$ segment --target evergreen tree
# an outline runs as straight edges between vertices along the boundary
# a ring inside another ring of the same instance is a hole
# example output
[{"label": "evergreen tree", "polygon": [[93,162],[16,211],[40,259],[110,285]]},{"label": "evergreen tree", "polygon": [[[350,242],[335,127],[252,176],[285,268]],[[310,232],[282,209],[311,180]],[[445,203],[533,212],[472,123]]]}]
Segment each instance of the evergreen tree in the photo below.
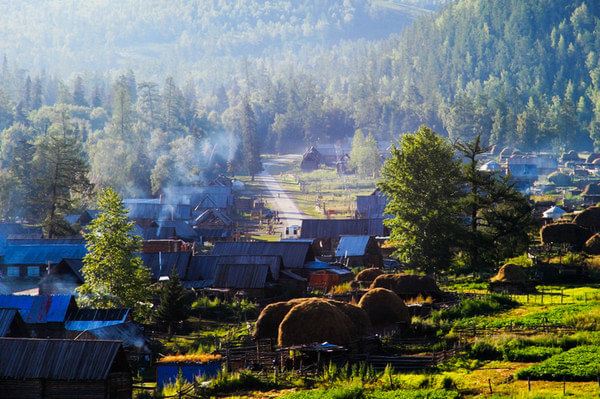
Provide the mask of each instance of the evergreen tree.
[{"label": "evergreen tree", "polygon": [[262,163],[260,157],[260,152],[258,140],[255,115],[248,101],[244,100],[242,104],[241,124],[242,146],[242,159],[244,170],[251,176],[251,180],[254,181],[255,175],[261,172],[263,169]]},{"label": "evergreen tree", "polygon": [[386,212],[394,217],[385,223],[391,230],[390,243],[397,248],[396,253],[403,261],[428,272],[449,268],[453,248],[458,244],[456,233],[462,228],[457,216],[460,212],[460,199],[462,195],[462,183],[459,163],[456,159],[452,146],[429,128],[423,126],[414,133],[402,135],[398,147],[393,146],[391,156],[385,163],[382,170],[382,179],[377,186],[386,194],[389,200]]},{"label": "evergreen tree", "polygon": [[177,268],[174,267],[167,282],[163,283],[160,289],[159,300],[159,304],[156,310],[156,319],[161,323],[167,326],[169,337],[174,330],[174,326],[179,322],[184,321],[189,315],[190,306],[186,291],[181,283],[178,275]]},{"label": "evergreen tree", "polygon": [[32,162],[32,175],[33,183],[28,197],[30,209],[35,213],[37,220],[41,220],[47,237],[52,238],[58,235],[72,234],[63,217],[71,210],[75,196],[87,196],[91,188],[87,176],[88,166],[84,157],[82,143],[71,125],[64,111],[49,129],[48,134],[38,137],[35,143],[35,151]]},{"label": "evergreen tree", "polygon": [[127,307],[135,310],[134,316],[139,320],[147,317],[147,312],[151,302],[150,272],[143,264],[142,260],[136,253],[141,252],[142,238],[133,234],[134,223],[129,221],[127,214],[128,212],[118,194],[111,187],[100,192],[98,202],[99,216],[91,222],[88,228],[89,232],[84,235],[88,252],[84,257],[82,273],[84,277],[84,284],[78,288],[80,301],[87,306],[102,308]]},{"label": "evergreen tree", "polygon": [[88,105],[86,100],[86,96],[84,84],[83,80],[81,76],[77,76],[73,83],[73,89],[72,98],[75,105],[87,107]]},{"label": "evergreen tree", "polygon": [[36,110],[42,107],[43,103],[43,99],[42,82],[40,78],[36,78],[34,82],[32,91],[31,108],[32,110]]},{"label": "evergreen tree", "polygon": [[131,140],[132,129],[135,119],[135,117],[132,102],[128,88],[122,81],[118,81],[115,85],[113,91],[113,106],[111,124],[111,129],[121,140]]},{"label": "evergreen tree", "polygon": [[459,141],[455,146],[458,151],[466,160],[463,166],[462,178],[466,184],[466,190],[461,200],[461,206],[469,223],[466,229],[461,246],[466,251],[469,271],[479,272],[496,266],[497,262],[520,253],[527,248],[529,230],[531,225],[531,210],[527,201],[509,182],[506,178],[493,173],[485,172],[480,170],[480,156],[490,150],[481,144],[482,138],[478,135],[473,141],[464,143]]}]

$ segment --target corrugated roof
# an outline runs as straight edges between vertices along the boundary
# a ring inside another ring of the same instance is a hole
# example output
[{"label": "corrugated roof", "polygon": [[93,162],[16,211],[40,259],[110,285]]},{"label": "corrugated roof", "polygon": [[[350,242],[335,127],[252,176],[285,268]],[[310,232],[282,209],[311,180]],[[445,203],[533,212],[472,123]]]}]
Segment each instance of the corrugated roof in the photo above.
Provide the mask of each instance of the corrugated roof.
[{"label": "corrugated roof", "polygon": [[0,337],[6,336],[10,329],[15,319],[16,318],[20,317],[18,309],[0,309]]},{"label": "corrugated roof", "polygon": [[119,341],[106,341],[38,339],[6,338],[0,338],[0,379],[41,379],[64,380],[103,380],[108,377],[112,365],[122,347]]},{"label": "corrugated roof", "polygon": [[387,206],[387,197],[382,194],[376,193],[371,195],[365,196],[357,196],[356,200],[357,212],[360,216],[360,217],[369,219],[374,218],[383,218],[384,216],[385,207]]},{"label": "corrugated roof", "polygon": [[156,233],[158,239],[178,238],[183,239],[190,241],[196,240],[198,238],[198,234],[194,230],[188,223],[182,220],[165,220],[161,221],[158,221],[158,227]]},{"label": "corrugated roof", "polygon": [[194,222],[196,225],[211,222],[211,223],[218,222],[223,225],[228,226],[232,225],[233,223],[232,219],[221,211],[220,209],[216,208],[211,208],[203,211],[195,218]]},{"label": "corrugated roof", "polygon": [[217,268],[213,287],[218,288],[256,289],[265,287],[269,273],[269,265],[263,264],[219,264]]},{"label": "corrugated roof", "polygon": [[215,275],[217,264],[218,264],[219,256],[213,256],[202,255],[198,256],[193,256],[190,261],[189,267],[186,276],[187,281],[213,280]]},{"label": "corrugated roof", "polygon": [[58,263],[64,259],[82,259],[87,252],[86,248],[84,244],[40,244],[38,245],[8,245],[5,250],[2,263],[6,265],[45,265],[48,263]]},{"label": "corrugated roof", "polygon": [[212,254],[220,256],[231,255],[269,256],[279,256],[282,258],[284,267],[293,269],[298,268],[303,268],[304,264],[315,259],[310,242],[301,241],[293,241],[268,242],[216,242]]},{"label": "corrugated roof", "polygon": [[252,256],[238,255],[236,256],[222,256],[218,258],[218,265],[233,265],[237,264],[248,265],[268,265],[272,278],[276,280],[279,278],[279,274],[282,267],[282,258],[279,256]]},{"label": "corrugated roof", "polygon": [[0,295],[0,308],[9,309],[18,309],[22,318],[26,323],[31,324],[53,322],[64,322],[70,309],[74,309],[76,305],[72,295]]},{"label": "corrugated roof", "polygon": [[136,199],[128,199],[124,204],[128,211],[128,217],[131,219],[167,220],[187,220],[191,218],[192,207],[188,204],[161,204],[158,200]]},{"label": "corrugated roof", "polygon": [[337,238],[344,235],[358,235],[383,236],[384,232],[383,219],[378,218],[372,219],[308,219],[302,220],[301,234],[301,238]]},{"label": "corrugated roof", "polygon": [[88,332],[98,339],[105,340],[118,341],[122,342],[124,348],[147,349],[147,340],[142,329],[137,323],[130,322],[91,329]]},{"label": "corrugated roof", "polygon": [[194,229],[199,237],[203,240],[202,241],[213,239],[223,239],[231,237],[233,230],[232,228],[198,228],[194,228]]},{"label": "corrugated roof", "polygon": [[69,313],[68,318],[65,323],[65,329],[75,331],[85,331],[93,329],[122,324],[128,321],[130,309],[87,309],[83,308]]},{"label": "corrugated roof", "polygon": [[153,278],[157,281],[160,277],[169,276],[174,268],[176,268],[179,278],[183,280],[186,278],[187,271],[191,256],[191,252],[160,252],[158,253],[144,253],[140,255],[144,263],[151,271]]},{"label": "corrugated roof", "polygon": [[341,257],[364,256],[368,245],[371,238],[370,236],[342,236],[336,249],[335,257]]}]

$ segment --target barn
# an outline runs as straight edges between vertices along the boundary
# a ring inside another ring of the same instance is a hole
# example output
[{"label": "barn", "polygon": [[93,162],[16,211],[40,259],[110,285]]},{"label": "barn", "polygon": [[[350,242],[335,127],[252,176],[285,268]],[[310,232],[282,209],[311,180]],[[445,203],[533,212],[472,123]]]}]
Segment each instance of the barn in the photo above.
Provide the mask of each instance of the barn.
[{"label": "barn", "polygon": [[0,338],[0,397],[6,399],[35,399],[39,398],[56,399],[130,399],[132,394],[132,374],[124,352],[120,342],[115,341],[12,338]]}]

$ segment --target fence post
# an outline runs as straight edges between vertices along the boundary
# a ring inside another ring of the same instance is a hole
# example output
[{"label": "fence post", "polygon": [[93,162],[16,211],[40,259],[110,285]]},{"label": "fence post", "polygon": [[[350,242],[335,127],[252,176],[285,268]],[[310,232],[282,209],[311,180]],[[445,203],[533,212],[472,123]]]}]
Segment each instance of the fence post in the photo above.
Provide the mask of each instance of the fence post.
[{"label": "fence post", "polygon": [[489,391],[491,395],[492,394],[493,394],[491,379],[492,378],[488,378]]},{"label": "fence post", "polygon": [[528,379],[528,391],[531,391],[531,380],[529,376]]},{"label": "fence post", "polygon": [[563,376],[563,395],[566,395],[566,380]]},{"label": "fence post", "polygon": [[563,304],[564,300],[564,288],[561,288],[561,304]]}]

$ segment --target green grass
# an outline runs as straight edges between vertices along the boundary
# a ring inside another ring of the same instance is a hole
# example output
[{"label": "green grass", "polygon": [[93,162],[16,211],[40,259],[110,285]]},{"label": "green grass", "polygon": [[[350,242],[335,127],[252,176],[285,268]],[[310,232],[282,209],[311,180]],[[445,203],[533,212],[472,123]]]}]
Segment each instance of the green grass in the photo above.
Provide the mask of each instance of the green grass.
[{"label": "green grass", "polygon": [[597,303],[582,303],[580,304],[575,304],[548,306],[537,306],[521,307],[497,316],[477,316],[464,318],[456,321],[455,326],[464,328],[466,327],[489,328],[507,328],[512,326],[519,328],[535,328],[547,325],[558,325],[577,328],[585,330],[596,330],[600,324],[600,310]]},{"label": "green grass", "polygon": [[445,309],[440,310],[433,313],[432,317],[434,321],[449,321],[458,319],[467,318],[479,315],[486,315],[498,313],[516,307],[518,303],[505,296],[495,294],[480,298],[473,298],[463,299],[458,305]]},{"label": "green grass", "polygon": [[388,391],[376,389],[371,391],[363,388],[355,386],[356,387],[338,387],[327,389],[322,388],[291,393],[282,396],[281,399],[452,399],[460,397],[458,392],[452,390],[434,389],[388,390]]},{"label": "green grass", "polygon": [[549,380],[563,381],[561,380],[576,381],[593,381],[600,378],[600,346],[580,346],[552,357],[538,364],[519,371],[516,376],[520,379]]}]

